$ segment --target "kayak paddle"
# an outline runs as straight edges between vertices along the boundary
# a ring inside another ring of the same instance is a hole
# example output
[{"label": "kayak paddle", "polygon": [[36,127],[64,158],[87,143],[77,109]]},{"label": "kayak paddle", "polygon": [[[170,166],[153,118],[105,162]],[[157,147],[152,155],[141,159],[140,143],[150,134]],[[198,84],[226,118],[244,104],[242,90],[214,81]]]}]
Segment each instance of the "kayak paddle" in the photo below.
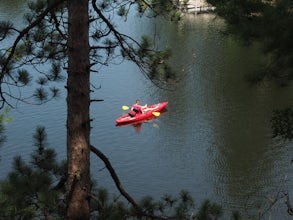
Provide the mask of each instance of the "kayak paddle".
[{"label": "kayak paddle", "polygon": [[128,110],[129,108],[130,107],[123,105],[125,106],[122,106],[123,111],[124,110]]},{"label": "kayak paddle", "polygon": [[160,116],[160,112],[152,112],[153,115],[157,117]]}]

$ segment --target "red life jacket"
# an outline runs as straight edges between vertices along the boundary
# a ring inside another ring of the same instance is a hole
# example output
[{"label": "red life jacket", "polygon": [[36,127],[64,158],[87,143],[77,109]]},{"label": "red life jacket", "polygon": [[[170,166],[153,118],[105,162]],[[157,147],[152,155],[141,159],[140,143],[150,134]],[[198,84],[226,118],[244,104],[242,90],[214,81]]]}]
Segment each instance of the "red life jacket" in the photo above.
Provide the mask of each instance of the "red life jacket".
[{"label": "red life jacket", "polygon": [[128,111],[128,115],[131,117],[134,117],[136,114],[136,112],[132,110],[129,112]]},{"label": "red life jacket", "polygon": [[140,114],[142,113],[142,109],[140,105],[135,104],[132,106],[132,110],[137,113],[141,113]]}]

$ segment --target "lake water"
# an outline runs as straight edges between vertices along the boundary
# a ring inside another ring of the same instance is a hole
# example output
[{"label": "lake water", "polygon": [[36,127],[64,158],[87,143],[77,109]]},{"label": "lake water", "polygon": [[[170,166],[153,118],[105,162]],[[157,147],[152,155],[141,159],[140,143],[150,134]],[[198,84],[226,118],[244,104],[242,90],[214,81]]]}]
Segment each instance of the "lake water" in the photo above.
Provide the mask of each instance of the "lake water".
[{"label": "lake water", "polygon": [[[173,68],[183,78],[171,91],[160,89],[147,80],[135,65],[128,62],[113,64],[98,70],[97,74],[92,75],[92,83],[97,87],[102,86],[91,97],[106,100],[91,105],[92,129],[91,144],[97,147],[108,157],[118,174],[124,187],[134,198],[138,199],[145,195],[150,195],[157,199],[167,193],[176,195],[183,189],[188,190],[194,198],[198,207],[202,200],[207,198],[224,206],[225,210],[240,210],[247,216],[267,207],[269,203],[268,198],[274,197],[280,190],[287,190],[292,193],[292,143],[272,138],[270,119],[273,110],[289,106],[293,100],[292,86],[280,89],[270,82],[264,82],[256,86],[249,85],[244,79],[247,74],[257,70],[261,57],[255,48],[242,48],[236,41],[221,34],[224,26],[223,21],[211,15],[186,16],[179,25],[160,19],[152,20],[129,17],[126,23],[117,21],[118,29],[137,38],[143,33],[152,35],[161,47],[170,46],[173,52]],[[66,158],[66,91],[64,90],[60,98],[41,106],[35,106],[18,103],[16,108],[9,113],[14,118],[14,122],[6,125],[7,142],[0,148],[0,179],[4,178],[11,167],[12,157],[20,154],[26,159],[33,150],[32,137],[37,125],[46,125],[50,146],[57,150],[59,159]],[[169,100],[168,111],[159,117],[138,127],[132,125],[117,127],[114,120],[123,113],[121,106],[126,105],[130,106],[138,97],[144,105]],[[92,173],[99,185],[105,187],[118,194],[111,178],[101,161],[93,155],[91,159]],[[1,1],[0,6],[0,17],[5,19],[13,17],[19,22],[20,17],[11,13],[21,14],[25,7],[18,6],[19,11],[12,11],[8,13],[4,6],[9,4]],[[273,208],[272,219],[288,219],[283,200]],[[65,82],[60,84],[61,89]]]}]

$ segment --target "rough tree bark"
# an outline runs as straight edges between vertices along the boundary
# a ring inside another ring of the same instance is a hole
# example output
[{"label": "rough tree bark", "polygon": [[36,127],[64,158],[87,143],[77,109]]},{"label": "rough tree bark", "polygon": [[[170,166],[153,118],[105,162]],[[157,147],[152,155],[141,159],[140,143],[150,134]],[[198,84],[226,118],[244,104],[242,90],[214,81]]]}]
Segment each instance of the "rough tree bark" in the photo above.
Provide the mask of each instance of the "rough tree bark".
[{"label": "rough tree bark", "polygon": [[68,194],[67,209],[67,219],[89,219],[90,211],[90,153],[90,142],[89,144],[90,128],[89,110],[90,102],[90,82],[89,71],[90,67],[89,54],[89,28],[88,1],[70,0],[68,2],[68,60],[67,99],[67,150],[68,172],[67,190]]}]

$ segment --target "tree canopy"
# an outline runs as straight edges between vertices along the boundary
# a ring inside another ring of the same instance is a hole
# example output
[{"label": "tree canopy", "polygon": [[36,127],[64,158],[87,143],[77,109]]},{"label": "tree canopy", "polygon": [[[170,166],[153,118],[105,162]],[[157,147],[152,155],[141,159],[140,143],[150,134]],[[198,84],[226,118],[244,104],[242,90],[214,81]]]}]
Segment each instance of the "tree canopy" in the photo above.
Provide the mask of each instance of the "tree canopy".
[{"label": "tree canopy", "polygon": [[[32,81],[36,80],[38,86],[33,95],[39,103],[43,103],[57,96],[59,88],[48,82],[56,81],[63,81],[66,77],[63,70],[68,70],[68,46],[67,41],[70,36],[68,33],[68,12],[67,1],[61,0],[52,0],[50,1],[43,0],[39,1],[29,1],[28,10],[24,17],[26,25],[23,29],[16,28],[11,21],[0,21],[0,42],[9,39],[15,39],[13,44],[6,47],[1,47],[0,51],[1,83],[0,88],[1,100],[1,107],[8,103],[8,97],[19,99],[26,102],[31,102],[30,96],[26,97],[20,96],[12,92],[14,87],[23,87],[30,86]],[[115,20],[124,19],[128,16],[129,12],[137,7],[138,15],[156,16],[161,15],[174,19],[174,15],[176,11],[176,5],[171,1],[98,1],[94,0],[89,2],[91,10],[89,10],[90,46],[89,54],[90,56],[90,69],[91,73],[96,72],[100,65],[107,65],[114,61],[126,59],[130,60],[137,64],[144,75],[158,85],[173,77],[170,69],[167,64],[167,60],[170,55],[170,50],[160,51],[155,48],[151,40],[146,36],[142,36],[141,39],[135,39],[124,33],[118,31],[115,26]],[[33,67],[34,73],[28,70],[28,66]],[[52,66],[44,69],[44,64]],[[10,88],[10,92],[6,91]]]}]

